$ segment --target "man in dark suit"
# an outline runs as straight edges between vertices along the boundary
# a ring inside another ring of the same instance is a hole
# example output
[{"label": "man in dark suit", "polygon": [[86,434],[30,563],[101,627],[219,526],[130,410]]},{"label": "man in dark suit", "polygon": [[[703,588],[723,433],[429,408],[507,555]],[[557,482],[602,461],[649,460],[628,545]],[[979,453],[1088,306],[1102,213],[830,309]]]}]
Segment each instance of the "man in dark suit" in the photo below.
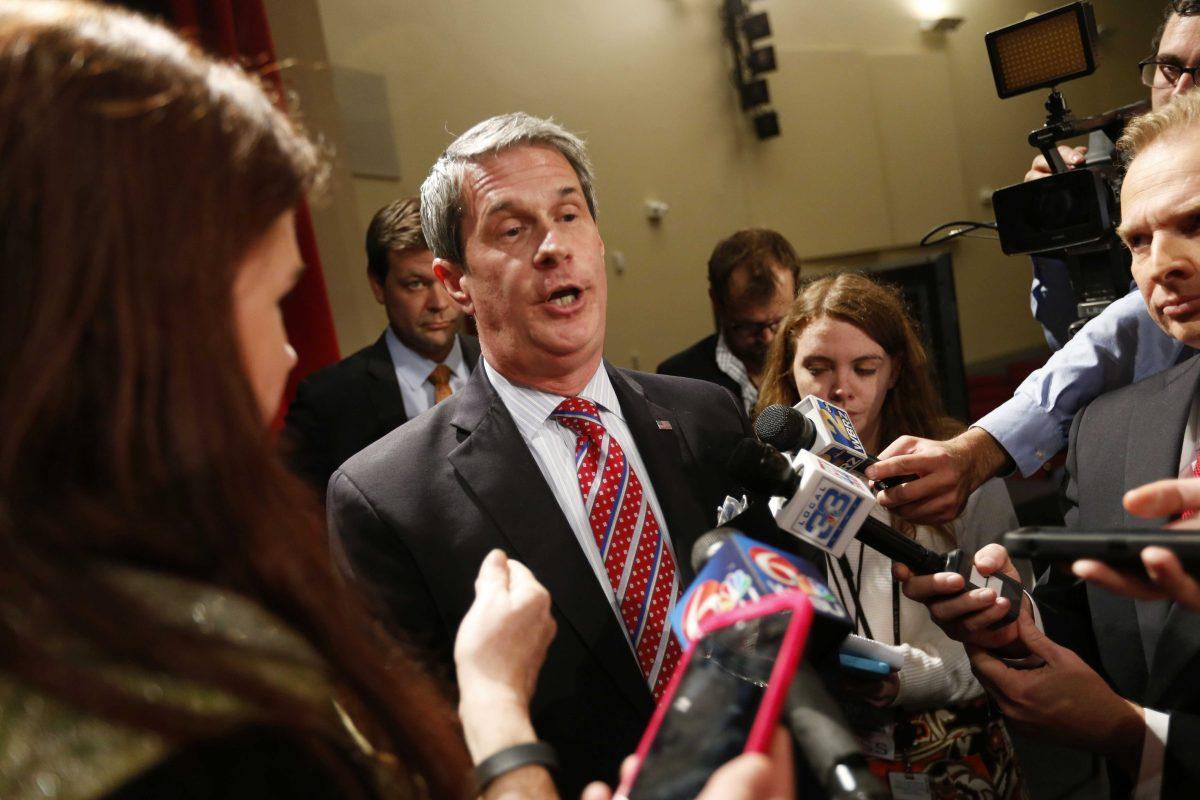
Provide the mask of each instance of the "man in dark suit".
[{"label": "man in dark suit", "polygon": [[[987,591],[937,600],[938,589],[954,588],[948,575],[908,580],[905,594],[928,601],[934,617],[965,640],[998,652],[975,651],[971,657],[977,675],[1015,725],[1107,756],[1111,782],[1117,795],[1134,788],[1137,797],[1193,797],[1200,782],[1200,762],[1194,757],[1200,744],[1200,616],[1162,600],[1133,600],[1055,572],[1033,593],[1044,622],[1044,635],[1024,609],[1019,623],[996,632],[978,633],[1002,609]],[[1190,95],[1130,124],[1120,145],[1133,156],[1123,185],[1120,235],[1132,254],[1132,273],[1152,319],[1169,335],[1192,348],[1200,346],[1200,130],[1200,95]],[[1155,527],[1167,520],[1148,520],[1128,512],[1121,503],[1125,490],[1158,480],[1198,474],[1197,446],[1200,441],[1200,359],[1189,359],[1170,370],[1098,398],[1076,416],[1070,433],[1067,524],[1082,530]],[[1003,548],[981,551],[980,572],[1011,567]],[[1016,669],[996,655],[1010,657],[1031,654],[1046,663],[1035,669]]]},{"label": "man in dark suit", "polygon": [[[694,540],[715,524],[716,507],[733,488],[724,477],[725,461],[734,444],[749,433],[746,418],[729,393],[707,383],[617,369],[603,360],[607,292],[603,245],[595,220],[591,168],[581,141],[558,125],[522,113],[486,120],[457,139],[440,158],[421,189],[425,230],[436,257],[435,270],[457,303],[476,319],[484,359],[462,392],[353,457],[331,478],[328,497],[331,535],[342,566],[376,603],[382,616],[429,653],[435,666],[448,666],[455,632],[473,597],[473,581],[484,556],[497,547],[525,563],[550,592],[558,631],[539,678],[531,709],[536,733],[555,746],[561,765],[557,780],[564,797],[575,797],[590,779],[615,780],[620,760],[633,750],[679,653],[665,617],[691,574],[688,559]],[[468,742],[477,761],[497,747]],[[513,745],[533,735],[520,730],[506,740]]]},{"label": "man in dark suit", "polygon": [[658,365],[657,373],[690,377],[715,383],[729,389],[741,402],[749,413],[755,404],[766,353],[783,318],[795,297],[799,272],[799,259],[789,242],[780,233],[765,229],[745,229],[737,232],[718,243],[711,254],[708,264],[709,294],[717,331]]},{"label": "man in dark suit", "polygon": [[463,314],[433,274],[433,257],[421,231],[419,199],[411,198],[395,201],[376,212],[366,232],[367,271],[373,294],[386,311],[389,326],[376,342],[341,361],[315,372],[300,383],[285,420],[284,447],[290,465],[324,494],[330,475],[344,460],[464,386],[479,356],[476,338],[459,334]]}]

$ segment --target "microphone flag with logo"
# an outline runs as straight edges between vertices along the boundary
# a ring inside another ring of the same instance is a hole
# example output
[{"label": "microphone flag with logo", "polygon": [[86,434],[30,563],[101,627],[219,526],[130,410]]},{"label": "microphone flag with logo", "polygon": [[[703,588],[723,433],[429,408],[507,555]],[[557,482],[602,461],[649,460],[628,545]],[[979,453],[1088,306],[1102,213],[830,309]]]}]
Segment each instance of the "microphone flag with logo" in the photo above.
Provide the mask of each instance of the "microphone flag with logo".
[{"label": "microphone flag with logo", "polygon": [[808,596],[814,611],[814,623],[810,636],[809,653],[823,653],[840,643],[851,630],[852,622],[846,610],[825,584],[819,570],[804,560],[733,531],[709,558],[678,602],[671,616],[671,625],[684,648],[699,635],[701,620],[777,593],[800,592]]}]

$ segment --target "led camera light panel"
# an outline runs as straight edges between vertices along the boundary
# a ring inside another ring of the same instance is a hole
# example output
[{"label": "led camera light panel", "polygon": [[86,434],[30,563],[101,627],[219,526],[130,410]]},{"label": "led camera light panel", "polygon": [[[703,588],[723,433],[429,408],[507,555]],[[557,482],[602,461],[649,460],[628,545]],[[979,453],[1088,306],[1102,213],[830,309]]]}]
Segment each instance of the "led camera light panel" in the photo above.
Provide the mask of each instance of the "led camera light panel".
[{"label": "led camera light panel", "polygon": [[1077,2],[986,34],[985,38],[997,92],[1000,98],[1006,98],[1041,88],[1047,88],[1095,72],[1096,64],[1092,48],[1095,24],[1090,3]]}]

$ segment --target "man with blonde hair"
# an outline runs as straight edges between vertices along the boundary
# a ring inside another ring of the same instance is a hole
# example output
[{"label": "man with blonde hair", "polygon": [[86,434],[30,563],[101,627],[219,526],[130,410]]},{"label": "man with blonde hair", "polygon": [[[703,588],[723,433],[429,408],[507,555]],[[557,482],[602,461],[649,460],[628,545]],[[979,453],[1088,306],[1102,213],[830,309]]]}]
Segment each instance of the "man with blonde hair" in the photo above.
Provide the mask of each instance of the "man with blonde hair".
[{"label": "man with blonde hair", "polygon": [[[1033,594],[1045,624],[1043,634],[1024,609],[1019,621],[997,633],[985,627],[1004,612],[1003,604],[986,591],[946,598],[960,583],[948,574],[907,579],[905,594],[928,604],[934,617],[952,636],[977,647],[1003,647],[1006,658],[1034,655],[1045,663],[1033,669],[1015,668],[986,650],[969,648],[976,674],[1017,729],[1105,754],[1114,788],[1135,788],[1137,797],[1194,797],[1200,777],[1200,616],[1162,600],[1132,600],[1054,572]],[[1166,334],[1190,349],[1200,348],[1200,94],[1191,94],[1132,122],[1118,144],[1130,162],[1122,190],[1120,236],[1132,254],[1132,273],[1151,319]],[[1078,414],[1071,429],[1068,459],[1068,525],[1083,531],[1159,527],[1166,520],[1135,517],[1121,503],[1126,490],[1168,478],[1200,476],[1200,359],[1192,358],[1145,381],[1102,395]],[[976,560],[981,572],[1012,568],[1003,548],[992,544]]]}]

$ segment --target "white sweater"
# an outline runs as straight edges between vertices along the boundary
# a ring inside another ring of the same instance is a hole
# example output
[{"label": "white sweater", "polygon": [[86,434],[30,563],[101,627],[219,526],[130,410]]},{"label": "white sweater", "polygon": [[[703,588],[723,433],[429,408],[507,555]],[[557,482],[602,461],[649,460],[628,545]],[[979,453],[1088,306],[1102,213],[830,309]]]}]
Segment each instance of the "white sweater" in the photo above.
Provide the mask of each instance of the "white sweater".
[{"label": "white sweater", "polygon": [[[955,705],[982,695],[983,690],[973,675],[963,646],[947,637],[932,620],[925,606],[900,595],[900,643],[893,641],[892,560],[869,547],[864,548],[857,540],[851,542],[845,554],[857,581],[864,614],[876,640],[889,645],[898,644],[905,660],[899,674],[900,687],[895,706],[915,711]],[[1016,515],[1003,482],[993,478],[972,494],[962,515],[952,525],[958,546],[970,553],[991,542],[998,541],[1001,534],[1017,527]],[[843,600],[851,617],[856,617],[853,597],[840,570],[831,563],[829,576],[831,587]],[[931,549],[944,553],[954,547],[931,527],[919,526],[915,540]],[[890,524],[886,511],[877,507],[872,513]],[[862,568],[858,575],[860,552]]]}]

